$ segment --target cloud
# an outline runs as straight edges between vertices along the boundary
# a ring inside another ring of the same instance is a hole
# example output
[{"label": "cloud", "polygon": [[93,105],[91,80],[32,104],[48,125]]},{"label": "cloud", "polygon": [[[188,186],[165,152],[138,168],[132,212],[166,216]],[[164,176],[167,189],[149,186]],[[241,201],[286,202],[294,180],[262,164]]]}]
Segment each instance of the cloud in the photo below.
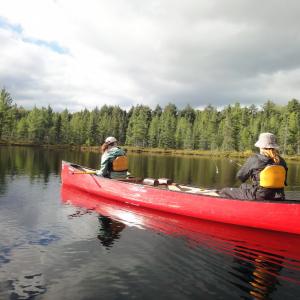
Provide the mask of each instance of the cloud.
[{"label": "cloud", "polygon": [[67,0],[46,1],[28,0],[24,3],[16,0],[2,0],[0,19],[0,84],[8,89],[17,103],[26,107],[51,105],[55,109],[67,108],[74,111],[85,107],[89,108],[106,104],[119,105],[124,108],[143,103],[154,107],[158,104],[163,105],[172,102],[181,107],[188,103],[194,107],[201,107],[209,104],[221,106],[238,101],[244,104],[261,104],[270,99],[283,104],[293,98],[300,98],[299,74],[300,70],[300,37],[298,30],[300,23],[297,13],[300,7],[299,1],[291,0],[285,3],[279,0],[247,1],[229,0],[225,2],[213,0],[199,1],[193,0],[186,2],[175,0],[143,2],[136,0],[125,1],[117,0],[111,1],[87,0],[83,2]]}]

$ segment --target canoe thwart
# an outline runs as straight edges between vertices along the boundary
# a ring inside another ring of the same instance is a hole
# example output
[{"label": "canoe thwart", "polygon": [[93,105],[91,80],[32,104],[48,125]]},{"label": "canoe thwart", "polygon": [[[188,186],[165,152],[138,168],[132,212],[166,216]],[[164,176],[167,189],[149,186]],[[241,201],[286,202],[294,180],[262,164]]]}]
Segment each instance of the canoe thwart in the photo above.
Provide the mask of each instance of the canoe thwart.
[{"label": "canoe thwart", "polygon": [[151,178],[144,178],[142,183],[145,185],[153,186],[157,186],[159,185],[159,181],[157,179]]},{"label": "canoe thwart", "polygon": [[164,185],[162,184],[168,185],[172,184],[172,180],[168,178],[158,178],[158,181],[159,185]]}]

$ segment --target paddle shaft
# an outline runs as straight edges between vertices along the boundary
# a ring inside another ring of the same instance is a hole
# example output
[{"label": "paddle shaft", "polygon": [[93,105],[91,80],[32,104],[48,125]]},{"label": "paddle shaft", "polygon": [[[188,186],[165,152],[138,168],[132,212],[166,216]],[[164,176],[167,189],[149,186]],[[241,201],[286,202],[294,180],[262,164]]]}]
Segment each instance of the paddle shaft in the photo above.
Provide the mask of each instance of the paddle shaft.
[{"label": "paddle shaft", "polygon": [[73,174],[96,174],[96,171],[83,171],[81,172],[73,172]]}]

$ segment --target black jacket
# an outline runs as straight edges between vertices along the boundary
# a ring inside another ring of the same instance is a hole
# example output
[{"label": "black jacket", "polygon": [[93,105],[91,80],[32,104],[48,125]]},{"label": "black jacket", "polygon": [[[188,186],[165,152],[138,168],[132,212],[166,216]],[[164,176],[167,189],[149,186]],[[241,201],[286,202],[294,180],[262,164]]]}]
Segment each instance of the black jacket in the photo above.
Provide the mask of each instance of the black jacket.
[{"label": "black jacket", "polygon": [[[272,159],[261,154],[255,154],[249,158],[238,172],[236,177],[244,183],[247,179],[252,179],[252,192],[256,199],[284,199],[284,188],[278,189],[274,189],[264,188],[259,186],[259,175],[262,170],[268,165],[273,165],[274,163]],[[288,168],[284,159],[280,157],[280,161],[279,165],[281,165],[285,168],[286,172],[286,177]],[[287,185],[287,176],[285,179],[285,185]]]}]

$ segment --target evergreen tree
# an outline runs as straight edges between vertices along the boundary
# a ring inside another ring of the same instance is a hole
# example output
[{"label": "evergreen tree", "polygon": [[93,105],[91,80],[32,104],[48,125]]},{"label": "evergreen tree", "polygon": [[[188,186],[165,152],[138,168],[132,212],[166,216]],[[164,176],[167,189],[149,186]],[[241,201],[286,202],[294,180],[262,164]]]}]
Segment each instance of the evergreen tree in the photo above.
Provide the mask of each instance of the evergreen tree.
[{"label": "evergreen tree", "polygon": [[100,144],[104,143],[105,139],[109,136],[111,131],[111,127],[110,125],[113,107],[110,107],[106,105],[104,105],[100,110],[99,115],[98,128],[99,140]]},{"label": "evergreen tree", "polygon": [[147,146],[147,140],[149,124],[150,124],[151,114],[150,108],[146,106],[139,105],[134,108],[134,109],[128,124],[126,142],[127,145],[137,146],[141,146],[143,147]]},{"label": "evergreen tree", "polygon": [[152,113],[152,118],[155,116],[160,117],[162,113],[162,109],[158,104]]},{"label": "evergreen tree", "polygon": [[159,147],[164,148],[174,148],[175,146],[175,139],[174,137],[176,129],[177,117],[177,109],[175,105],[173,104],[168,104],[164,109],[160,119],[160,126],[159,130],[160,134],[159,141]]},{"label": "evergreen tree", "polygon": [[210,150],[214,150],[218,148],[218,113],[216,109],[209,105],[202,111],[197,111],[193,127],[193,149]]},{"label": "evergreen tree", "polygon": [[186,117],[182,117],[178,119],[178,121],[175,134],[175,144],[177,149],[192,149],[192,125]]},{"label": "evergreen tree", "polygon": [[195,112],[193,108],[189,105],[187,105],[184,109],[179,112],[179,117],[184,117],[190,124],[194,124],[193,123],[195,119]]},{"label": "evergreen tree", "polygon": [[223,139],[221,147],[221,149],[225,151],[229,151],[236,150],[236,146],[235,129],[233,126],[233,124],[229,113],[227,113],[225,117],[221,122],[220,126],[221,132]]},{"label": "evergreen tree", "polygon": [[111,120],[110,125],[111,123],[111,128],[110,135],[114,136],[118,140],[119,144],[124,144],[126,139],[127,120],[127,116],[126,111],[123,111],[119,106],[115,106],[112,110]]},{"label": "evergreen tree", "polygon": [[149,146],[154,148],[158,147],[158,145],[160,138],[160,119],[159,115],[155,114],[152,119],[149,127],[148,136],[148,144]]},{"label": "evergreen tree", "polygon": [[62,112],[61,117],[61,143],[66,144],[70,143],[71,139],[71,128],[70,126],[71,116],[69,113],[67,109],[66,109]]},{"label": "evergreen tree", "polygon": [[28,125],[27,120],[24,116],[24,118],[21,118],[17,124],[17,130],[16,128],[17,134],[17,139],[22,141],[26,141],[28,137]]},{"label": "evergreen tree", "polygon": [[44,141],[45,129],[45,121],[44,116],[42,110],[40,110],[36,107],[35,106],[31,112],[30,110],[30,112],[27,119],[28,125],[28,137],[31,142],[37,143],[41,143]]},{"label": "evergreen tree", "polygon": [[0,139],[2,139],[3,130],[10,126],[12,117],[10,113],[8,113],[11,108],[12,104],[12,98],[8,91],[4,88],[2,88],[0,92]]},{"label": "evergreen tree", "polygon": [[54,119],[54,125],[53,123],[54,131],[54,141],[58,143],[61,143],[62,141],[62,122],[61,115],[59,114],[55,114]]},{"label": "evergreen tree", "polygon": [[89,145],[96,145],[98,141],[98,134],[97,125],[98,113],[98,109],[94,109],[89,115],[88,125],[87,130],[87,137],[86,144]]}]

